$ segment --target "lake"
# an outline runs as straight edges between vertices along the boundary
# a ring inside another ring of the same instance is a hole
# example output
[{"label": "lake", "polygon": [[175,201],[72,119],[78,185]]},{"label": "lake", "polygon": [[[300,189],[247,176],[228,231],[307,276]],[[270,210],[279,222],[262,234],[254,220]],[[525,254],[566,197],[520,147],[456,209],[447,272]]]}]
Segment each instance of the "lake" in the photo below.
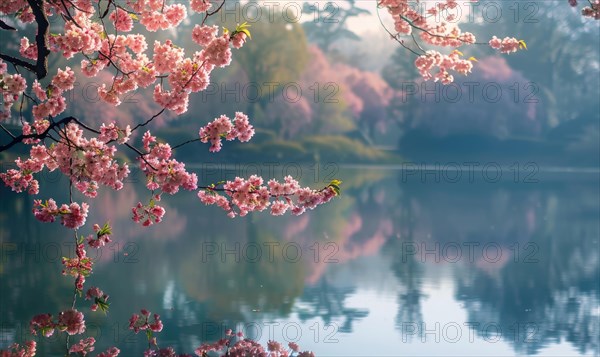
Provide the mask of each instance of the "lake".
[{"label": "lake", "polygon": [[[264,343],[270,339],[295,342],[320,356],[480,355],[598,355],[600,351],[600,251],[599,240],[600,192],[598,171],[529,167],[451,167],[343,167],[322,164],[309,166],[289,166],[285,171],[301,177],[302,182],[318,189],[334,177],[344,180],[342,196],[302,216],[272,217],[263,212],[231,220],[219,208],[202,206],[194,193],[183,192],[163,199],[167,212],[163,223],[146,228],[131,223],[131,206],[150,198],[139,175],[134,174],[121,192],[108,191],[91,201],[90,215],[80,234],[89,234],[93,223],[111,222],[114,240],[99,253],[88,252],[97,261],[85,287],[98,286],[111,296],[109,315],[89,310],[90,302],[79,298],[77,308],[86,312],[87,336],[96,336],[98,352],[116,344],[125,356],[140,356],[147,345],[144,335],[134,335],[128,328],[128,318],[142,307],[161,315],[165,328],[157,337],[161,346],[174,346],[179,353],[191,353],[201,343],[218,339],[230,327]],[[0,291],[0,348],[29,338],[29,321],[35,313],[56,313],[70,305],[73,279],[61,275],[61,257],[73,254],[72,234],[60,225],[37,222],[31,213],[32,197],[1,188],[2,211],[0,217]],[[67,180],[53,173],[42,178],[40,198],[54,197],[59,202],[68,202]],[[196,166],[201,183],[215,182],[222,176],[253,173],[256,166],[208,167]],[[46,339],[37,347],[41,356],[60,355],[64,340]]]}]

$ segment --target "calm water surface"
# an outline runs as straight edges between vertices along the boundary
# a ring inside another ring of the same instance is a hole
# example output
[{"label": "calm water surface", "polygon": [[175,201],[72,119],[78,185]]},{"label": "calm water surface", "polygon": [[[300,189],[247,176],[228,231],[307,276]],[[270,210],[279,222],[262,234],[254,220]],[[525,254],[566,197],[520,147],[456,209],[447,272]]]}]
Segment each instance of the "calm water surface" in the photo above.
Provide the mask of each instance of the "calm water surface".
[{"label": "calm water surface", "polygon": [[[226,328],[236,328],[259,340],[295,341],[322,356],[481,355],[598,355],[600,327],[599,178],[597,172],[539,173],[532,182],[508,176],[497,182],[465,178],[456,183],[408,177],[400,171],[366,168],[343,169],[335,174],[344,181],[343,197],[300,217],[273,218],[264,213],[230,220],[218,208],[202,206],[193,193],[164,198],[167,214],[165,222],[145,229],[130,222],[130,206],[150,196],[141,183],[130,183],[120,192],[108,192],[92,202],[85,235],[93,223],[111,221],[114,241],[99,254],[89,253],[99,259],[85,286],[99,286],[110,295],[111,307],[109,315],[89,312],[89,302],[79,300],[78,309],[86,311],[87,334],[99,339],[97,351],[116,344],[125,356],[140,356],[145,347],[144,336],[135,336],[126,328],[129,316],[143,307],[160,314],[166,327],[158,336],[161,346],[173,345],[180,353],[191,352],[202,342],[218,339]],[[0,240],[2,251],[0,266],[0,347],[29,338],[28,323],[33,314],[65,310],[70,303],[72,279],[61,275],[60,257],[71,254],[72,235],[58,224],[42,224],[31,217],[31,197],[15,194],[1,188]],[[64,178],[42,191],[40,197],[58,197],[62,203],[67,200]],[[52,337],[40,346],[41,356],[60,355],[62,342]],[[305,183],[318,187],[312,173],[304,175]]]}]

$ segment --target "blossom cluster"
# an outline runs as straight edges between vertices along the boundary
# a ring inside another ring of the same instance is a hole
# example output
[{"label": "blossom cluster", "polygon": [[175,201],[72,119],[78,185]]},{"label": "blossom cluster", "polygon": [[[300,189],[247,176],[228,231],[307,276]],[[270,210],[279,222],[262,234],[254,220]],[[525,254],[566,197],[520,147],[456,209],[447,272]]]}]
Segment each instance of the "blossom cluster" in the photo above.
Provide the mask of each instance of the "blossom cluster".
[{"label": "blossom cluster", "polygon": [[7,74],[7,64],[0,58],[0,93],[2,100],[2,106],[0,109],[0,122],[9,118],[10,116],[10,110],[12,106],[24,92],[27,86],[25,78],[19,74]]},{"label": "blossom cluster", "polygon": [[118,128],[114,122],[112,122],[108,125],[102,124],[100,128],[100,133],[97,139],[105,143],[108,143],[112,141],[116,141],[120,144],[125,144],[129,139],[131,135],[132,131],[130,126],[128,125],[123,129]]},{"label": "blossom cluster", "polygon": [[255,133],[253,126],[249,122],[248,116],[241,112],[236,112],[233,121],[224,114],[199,130],[199,135],[200,139],[204,144],[210,141],[211,145],[208,151],[215,152],[221,151],[222,146],[222,137],[229,141],[236,139],[236,138],[242,142],[248,142]]},{"label": "blossom cluster", "polygon": [[57,216],[61,216],[61,224],[69,228],[76,229],[84,225],[87,217],[89,205],[85,202],[80,205],[74,202],[68,204],[62,204],[60,209],[52,198],[44,202],[38,200],[34,200],[34,207],[32,210],[36,219],[40,220],[42,222],[54,222]]},{"label": "blossom cluster", "polygon": [[35,356],[36,350],[36,341],[28,341],[22,346],[17,343],[13,343],[7,350],[0,350],[0,357],[31,357]]},{"label": "blossom cluster", "polygon": [[[192,37],[202,48],[188,56],[170,40],[155,42],[153,55],[146,53],[148,46],[142,33],[130,33],[137,21],[149,31],[165,30],[178,26],[187,16],[187,7],[182,4],[167,4],[157,1],[128,2],[129,9],[116,5],[108,17],[115,29],[116,33],[105,28],[105,24],[97,21],[96,7],[90,2],[80,1],[61,4],[45,3],[44,10],[47,16],[64,15],[66,20],[61,33],[54,33],[48,37],[48,49],[68,59],[79,53],[85,57],[81,62],[82,74],[93,77],[112,66],[116,71],[111,81],[98,87],[98,94],[101,99],[113,105],[119,105],[123,95],[139,88],[145,88],[156,82],[158,78],[167,78],[170,89],[163,88],[163,80],[155,86],[154,99],[158,104],[179,114],[187,111],[190,93],[205,90],[210,81],[210,74],[215,67],[224,67],[231,63],[232,56],[231,47],[240,48],[246,41],[246,33],[240,32],[218,34],[218,28],[201,25],[204,40],[199,40],[199,30],[193,30]],[[33,106],[33,113],[36,120],[58,115],[66,109],[67,103],[62,94],[73,86],[58,86],[53,82],[44,89],[36,79],[32,86],[33,91],[41,102]],[[9,118],[11,105],[22,95],[28,85],[20,74],[10,75],[6,74],[7,65],[0,60],[0,79],[2,83],[3,108],[0,114],[0,120]],[[8,5],[0,5],[0,13],[8,15],[16,14],[21,21],[30,22],[34,20],[31,8],[26,1],[13,1]],[[26,59],[37,60],[38,50],[36,43],[31,43],[27,37],[22,37],[19,52]],[[212,6],[209,0],[191,0],[190,5],[193,12],[205,12]],[[68,74],[69,79],[73,79],[73,71],[68,67],[61,75]]]},{"label": "blossom cluster", "polygon": [[[174,194],[178,192],[180,188],[191,191],[197,189],[197,174],[186,171],[185,164],[178,161],[172,157],[172,150],[169,144],[157,142],[157,138],[148,131],[143,135],[142,141],[145,152],[139,159],[140,168],[146,177],[146,187],[152,191],[159,190],[170,194]],[[136,223],[140,223],[145,226],[161,222],[165,212],[164,208],[156,203],[161,199],[160,194],[155,194],[146,206],[140,202],[132,209],[133,219]]]},{"label": "blossom cluster", "polygon": [[85,282],[85,278],[91,274],[92,270],[93,263],[91,258],[87,257],[86,252],[82,243],[81,243],[76,246],[76,257],[72,258],[62,257],[62,263],[64,267],[62,271],[62,275],[68,275],[76,277],[75,287],[79,291],[83,291],[83,285]]},{"label": "blossom cluster", "polygon": [[160,332],[163,328],[163,324],[158,314],[153,314],[153,320],[154,321],[150,322],[150,318],[151,312],[145,309],[141,309],[140,314],[133,314],[129,320],[129,329],[132,329],[136,334],[140,331],[144,331],[146,330],[154,332]]},{"label": "blossom cluster", "polygon": [[110,347],[107,351],[101,353],[96,357],[115,357],[119,355],[120,351],[118,348],[114,347]]},{"label": "blossom cluster", "polygon": [[[319,205],[328,202],[339,193],[339,182],[337,181],[320,190],[314,190],[308,187],[302,188],[297,181],[290,176],[286,176],[283,183],[272,179],[264,186],[262,177],[254,175],[247,180],[237,176],[233,181],[227,181],[220,190],[214,185],[205,188],[197,193],[201,202],[207,205],[216,205],[227,211],[229,217],[244,216],[253,211],[263,211],[271,206],[270,214],[277,216],[285,214],[289,210],[295,215],[300,215],[308,209],[313,209]],[[226,195],[218,194],[222,190]]]},{"label": "blossom cluster", "polygon": [[69,349],[69,353],[77,353],[83,356],[84,356],[88,353],[92,352],[95,348],[94,345],[96,341],[93,337],[89,337],[81,340],[77,343],[72,345]]},{"label": "blossom cluster", "polygon": [[[266,357],[271,356],[284,357],[293,356],[295,352],[297,357],[315,357],[314,353],[309,351],[299,352],[300,348],[297,343],[293,342],[288,343],[288,348],[285,348],[281,343],[271,340],[267,342],[267,349],[257,342],[250,339],[243,339],[243,333],[239,332],[234,334],[230,328],[226,332],[226,338],[223,338],[213,343],[204,343],[193,351],[198,356],[217,355],[222,357],[229,356],[233,357],[256,356]],[[234,338],[238,339],[236,343],[231,344]]]},{"label": "blossom cluster", "polygon": [[156,200],[152,199],[148,205],[145,205],[140,202],[134,207],[132,209],[133,217],[132,215],[133,222],[140,223],[144,226],[149,226],[155,223],[160,223],[162,220],[165,213],[165,209],[161,206],[156,204]]},{"label": "blossom cluster", "polygon": [[522,42],[514,38],[506,37],[502,40],[494,36],[489,42],[490,46],[495,49],[499,50],[503,53],[510,53],[517,52],[520,48],[522,46]]},{"label": "blossom cluster", "polygon": [[[33,174],[42,170],[45,164],[44,159],[46,158],[45,154],[46,148],[42,146],[37,146],[30,149],[31,157],[25,161],[22,161],[20,157],[14,161],[19,169],[10,169],[5,173],[0,173],[0,177],[4,182],[8,186],[14,191],[18,193],[26,190],[30,194],[37,194],[39,191],[39,182],[34,178]],[[38,152],[44,155],[42,161],[34,155]]]},{"label": "blossom cluster", "polygon": [[[436,81],[440,80],[442,84],[448,84],[454,81],[454,77],[447,71],[452,70],[465,75],[471,71],[473,67],[471,60],[467,60],[460,58],[460,52],[455,50],[449,55],[444,55],[436,51],[429,51],[424,55],[420,56],[416,59],[415,64],[421,75],[425,80],[434,79]],[[438,72],[434,75],[430,74],[434,67],[438,67]]]},{"label": "blossom cluster", "polygon": [[111,232],[111,229],[107,222],[102,228],[97,224],[94,224],[93,229],[95,233],[95,238],[94,235],[89,235],[87,238],[87,242],[90,247],[98,249],[102,247],[106,244],[111,242],[110,236]]},{"label": "blossom cluster", "polygon": [[[50,84],[44,89],[37,79],[33,82],[32,88],[34,93],[40,102],[40,103],[33,106],[32,111],[34,119],[34,128],[38,125],[36,122],[45,120],[49,117],[55,117],[64,112],[67,107],[67,103],[64,94],[74,88],[75,78],[74,72],[70,67],[66,67],[65,70],[58,69]],[[42,131],[38,130],[36,134],[40,134]]]},{"label": "blossom cluster", "polygon": [[61,331],[66,331],[70,335],[81,334],[85,332],[85,322],[83,313],[80,312],[75,309],[70,309],[60,313],[58,317],[57,328]]},{"label": "blossom cluster", "polygon": [[[76,123],[69,123],[66,127],[59,142],[48,147],[41,145],[32,146],[27,160],[23,161],[19,158],[15,161],[18,169],[10,169],[5,173],[0,174],[0,178],[14,191],[19,192],[26,190],[31,194],[37,194],[39,190],[39,182],[34,179],[32,174],[42,171],[45,167],[52,171],[58,168],[62,173],[68,176],[78,190],[88,197],[96,197],[99,184],[105,185],[117,190],[122,189],[123,181],[129,173],[129,169],[126,163],[119,165],[115,158],[116,147],[107,143],[112,140],[119,140],[124,142],[128,136],[128,129],[120,130],[112,124],[101,129],[100,137],[88,139],[83,136],[83,131]],[[48,121],[41,120],[37,123],[43,123]]]},{"label": "blossom cluster", "polygon": [[51,171],[57,166],[61,172],[69,177],[79,191],[89,197],[96,197],[99,183],[119,191],[123,186],[123,180],[129,175],[129,169],[126,163],[119,165],[115,158],[116,147],[108,144],[110,136],[106,135],[89,139],[83,137],[83,131],[76,123],[69,123],[65,129],[65,136],[55,145],[48,150],[48,156],[53,160],[47,160],[46,165]]},{"label": "blossom cluster", "polygon": [[171,194],[175,194],[179,191],[180,187],[187,190],[195,190],[197,187],[197,174],[186,172],[185,164],[178,161],[172,157],[172,150],[170,145],[166,143],[158,143],[156,137],[151,135],[147,130],[142,139],[143,145],[145,152],[143,156],[139,158],[140,167],[146,176],[148,189],[153,191],[159,189],[164,192]]},{"label": "blossom cluster", "polygon": [[30,322],[30,329],[32,334],[37,335],[38,332],[41,332],[43,336],[48,337],[52,336],[55,329],[65,332],[69,335],[81,334],[85,332],[85,322],[83,313],[80,312],[75,309],[70,309],[65,311],[60,312],[57,320],[54,321],[51,314],[42,314],[34,316]]},{"label": "blossom cluster", "polygon": [[108,307],[108,298],[110,297],[97,287],[90,287],[86,293],[85,299],[88,300],[94,299],[94,302],[91,307],[91,311],[97,311],[98,308],[105,312],[107,311]]},{"label": "blossom cluster", "polygon": [[145,26],[148,31],[154,32],[160,29],[164,30],[178,26],[187,15],[187,11],[184,5],[180,4],[166,4],[160,1],[141,1],[139,2],[131,3],[131,9],[140,15],[140,23]]},{"label": "blossom cluster", "polygon": [[592,0],[594,1],[590,1],[590,6],[587,6],[582,9],[582,15],[586,17],[590,17],[595,19],[596,20],[600,20],[600,0]]},{"label": "blossom cluster", "polygon": [[[410,35],[414,37],[413,31],[419,31],[419,37],[426,43],[433,46],[456,48],[465,45],[471,45],[476,43],[476,38],[474,34],[462,31],[452,15],[443,16],[441,21],[437,14],[448,9],[455,9],[458,5],[457,0],[443,0],[428,9],[427,14],[420,13],[412,0],[379,0],[378,5],[387,9],[394,21],[394,30],[398,33],[394,37],[405,35]],[[455,55],[444,55],[438,51],[432,50],[426,51],[418,44],[418,49],[425,52],[416,59],[415,64],[424,79],[429,80],[440,81],[444,84],[450,84],[455,79],[447,70],[453,70],[464,75],[471,71],[472,65],[471,61],[462,59]],[[503,53],[511,53],[525,47],[522,41],[512,38],[507,38],[500,40],[495,37],[489,43],[491,47]],[[438,72],[434,75],[430,74],[433,67],[438,67]]]}]

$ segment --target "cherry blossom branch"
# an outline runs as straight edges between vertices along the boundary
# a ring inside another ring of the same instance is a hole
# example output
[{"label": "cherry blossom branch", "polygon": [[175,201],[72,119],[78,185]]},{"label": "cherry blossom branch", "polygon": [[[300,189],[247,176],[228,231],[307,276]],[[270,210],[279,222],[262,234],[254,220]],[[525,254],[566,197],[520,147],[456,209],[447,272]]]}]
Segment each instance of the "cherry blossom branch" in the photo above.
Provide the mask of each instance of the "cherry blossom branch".
[{"label": "cherry blossom branch", "polygon": [[379,21],[384,30],[390,35],[390,37],[400,44],[401,46],[417,56],[418,56],[422,55],[418,53],[404,44],[404,41],[399,39],[399,35],[398,34],[394,34],[387,28],[383,22],[383,21],[379,12],[379,7],[377,7],[377,11],[376,11],[378,18]]},{"label": "cherry blossom branch", "polygon": [[225,0],[223,0],[223,1],[219,6],[218,8],[211,12],[212,11],[207,11],[203,20],[201,24],[202,25],[204,25],[206,21],[209,17],[214,15],[220,11],[224,5],[225,4]]},{"label": "cherry blossom branch", "polygon": [[67,19],[72,22],[75,26],[81,29],[82,28],[72,16],[64,1],[65,0],[61,0],[61,3],[63,7],[66,14]]},{"label": "cherry blossom branch", "polygon": [[77,119],[71,116],[69,116],[60,120],[56,122],[52,122],[48,128],[44,132],[40,133],[32,134],[22,134],[14,137],[12,141],[7,144],[0,146],[0,153],[9,149],[13,146],[21,142],[25,139],[41,139],[45,138],[52,129],[61,125],[66,124],[72,121],[76,121]]},{"label": "cherry blossom branch", "polygon": [[172,150],[174,150],[183,146],[187,144],[203,140],[201,138],[197,138],[195,139],[191,139],[182,143],[176,145],[172,147]]},{"label": "cherry blossom branch", "polygon": [[37,60],[35,64],[4,54],[0,53],[0,59],[2,59],[13,64],[13,65],[22,67],[34,73],[38,79],[43,79],[47,74],[48,57],[50,53],[47,44],[47,39],[49,35],[49,23],[46,15],[43,9],[43,0],[27,0],[27,2],[31,8],[38,26],[37,34],[35,38],[38,51],[37,56]]},{"label": "cherry blossom branch", "polygon": [[166,107],[163,107],[159,112],[155,114],[150,118],[149,119],[142,123],[137,124],[133,129],[132,127],[132,131],[134,131],[141,127],[145,126],[148,124],[157,117],[161,115],[166,109]]},{"label": "cherry blossom branch", "polygon": [[[155,118],[159,116],[166,110],[168,105],[170,104],[173,99],[173,97],[159,112],[154,115],[149,119],[142,123],[137,124],[133,129],[132,127],[132,131],[134,131],[141,127],[145,126],[155,119]],[[189,79],[184,85],[179,92],[179,93],[183,92],[186,88],[191,82],[198,72],[201,70],[205,63],[205,61],[203,61],[201,65],[199,65],[197,69],[193,72]]]}]

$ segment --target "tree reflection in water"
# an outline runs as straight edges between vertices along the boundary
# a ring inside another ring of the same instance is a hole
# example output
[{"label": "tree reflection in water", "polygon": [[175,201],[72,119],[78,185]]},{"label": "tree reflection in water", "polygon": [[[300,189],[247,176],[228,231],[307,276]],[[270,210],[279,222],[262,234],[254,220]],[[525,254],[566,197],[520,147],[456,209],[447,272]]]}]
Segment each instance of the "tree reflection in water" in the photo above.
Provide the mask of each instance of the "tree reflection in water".
[{"label": "tree reflection in water", "polygon": [[[599,269],[598,187],[583,180],[550,182],[533,186],[506,183],[462,185],[406,183],[394,172],[365,177],[359,171],[345,172],[347,187],[342,199],[304,217],[271,218],[261,215],[231,220],[189,198],[167,203],[173,207],[163,230],[130,231],[123,200],[136,200],[136,190],[128,187],[121,196],[99,201],[99,217],[89,217],[96,222],[110,218],[115,229],[115,242],[122,250],[107,250],[90,278],[90,284],[105,286],[113,302],[109,316],[90,315],[89,323],[98,327],[105,336],[127,337],[122,318],[139,305],[160,313],[166,326],[161,340],[187,351],[200,341],[218,339],[224,329],[254,322],[299,320],[310,325],[315,318],[325,324],[335,324],[340,334],[361,335],[372,333],[363,327],[375,308],[363,300],[357,305],[352,299],[378,282],[398,305],[393,323],[400,334],[403,323],[424,321],[425,302],[435,298],[426,288],[440,283],[440,272],[451,281],[453,299],[462,305],[468,321],[480,323],[472,329],[478,338],[491,338],[481,327],[492,322],[502,329],[504,340],[519,354],[537,354],[550,345],[567,340],[580,354],[599,353]],[[4,210],[0,214],[0,241],[3,245],[0,286],[2,293],[0,347],[28,337],[27,323],[35,312],[60,310],[71,283],[60,275],[60,258],[50,261],[49,256],[48,244],[62,245],[67,239],[61,226],[33,223],[28,198],[1,192]],[[452,243],[460,245],[470,242],[498,244],[506,256],[493,264],[476,254],[472,262],[465,256],[455,263],[424,258],[418,254],[406,254],[406,244],[431,247]],[[243,256],[238,262],[231,256],[203,256],[208,244],[232,248],[234,244],[263,246],[273,242],[298,244],[305,254],[297,263],[282,259],[252,261]],[[317,260],[313,254],[315,244],[336,243],[335,264],[325,263],[326,250]],[[137,253],[127,265],[122,247],[135,242]],[[123,351],[133,356],[145,346],[125,340]],[[41,353],[50,354],[54,348],[49,344],[40,346]],[[169,236],[169,218],[178,233]]]}]

